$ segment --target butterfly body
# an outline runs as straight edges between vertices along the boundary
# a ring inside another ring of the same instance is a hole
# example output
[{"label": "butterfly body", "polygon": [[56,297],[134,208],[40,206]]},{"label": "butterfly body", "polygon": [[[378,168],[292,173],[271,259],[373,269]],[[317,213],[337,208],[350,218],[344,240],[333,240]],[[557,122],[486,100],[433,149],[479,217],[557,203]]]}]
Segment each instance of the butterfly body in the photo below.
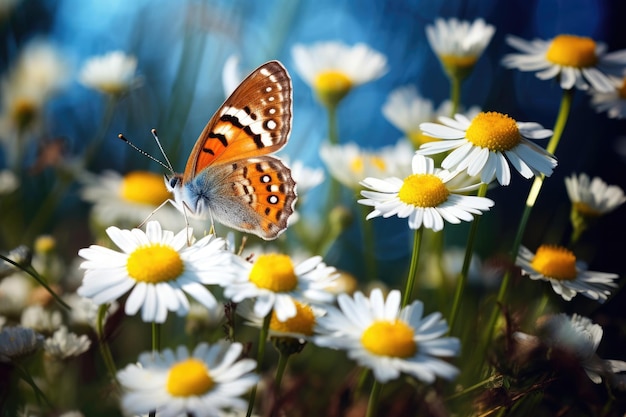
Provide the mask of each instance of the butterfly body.
[{"label": "butterfly body", "polygon": [[285,68],[278,61],[271,61],[254,70],[238,87],[208,122],[198,139],[189,157],[184,173],[166,177],[166,186],[174,195],[174,203],[179,209],[192,217],[205,219],[211,217],[218,222],[235,229],[255,234],[267,240],[276,238],[286,227],[297,197],[290,169],[278,158],[272,155],[286,144],[291,130],[292,108],[291,80]]}]

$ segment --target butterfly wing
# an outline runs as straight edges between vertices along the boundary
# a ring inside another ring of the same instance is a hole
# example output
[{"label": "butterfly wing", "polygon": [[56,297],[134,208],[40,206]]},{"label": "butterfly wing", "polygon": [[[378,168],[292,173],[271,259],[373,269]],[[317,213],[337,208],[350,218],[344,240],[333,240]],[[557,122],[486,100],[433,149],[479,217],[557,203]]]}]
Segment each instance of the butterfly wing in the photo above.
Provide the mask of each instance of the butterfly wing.
[{"label": "butterfly wing", "polygon": [[[264,239],[268,240],[276,238],[280,233],[286,229],[289,216],[293,213],[296,197],[295,183],[291,176],[289,168],[283,164],[281,160],[272,156],[260,156],[234,162],[230,164],[215,167],[216,172],[211,173],[212,178],[217,177],[222,178],[216,182],[217,188],[206,201],[212,214],[218,222],[238,230],[255,234]],[[204,171],[193,182],[201,182],[208,179],[209,171]],[[206,189],[212,188],[201,185]]]},{"label": "butterfly wing", "polygon": [[286,144],[291,129],[292,111],[292,87],[290,77],[283,65],[276,61],[269,61],[253,71],[236,89],[209,121],[200,135],[189,157],[183,176],[183,182],[187,183],[210,164],[224,164],[243,159],[275,152]]}]

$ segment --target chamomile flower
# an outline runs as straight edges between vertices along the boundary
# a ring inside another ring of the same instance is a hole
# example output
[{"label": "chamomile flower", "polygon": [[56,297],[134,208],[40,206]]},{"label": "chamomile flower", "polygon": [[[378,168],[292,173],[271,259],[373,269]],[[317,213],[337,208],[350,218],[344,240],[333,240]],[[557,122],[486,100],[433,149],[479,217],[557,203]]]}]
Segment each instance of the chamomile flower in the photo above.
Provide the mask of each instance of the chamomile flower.
[{"label": "chamomile flower", "polygon": [[[297,339],[302,343],[309,340],[313,337],[318,320],[326,314],[326,310],[322,308],[306,303],[294,300],[296,311],[296,315],[284,321],[279,321],[276,312],[272,312],[268,329],[270,337],[287,338]],[[263,325],[264,317],[256,315],[254,311],[254,304],[250,300],[247,300],[237,305],[237,313],[245,319],[247,325],[261,329]]]},{"label": "chamomile flower", "polygon": [[41,347],[44,337],[32,329],[19,326],[12,326],[10,327],[4,327],[0,332],[0,361],[7,361],[28,355]]},{"label": "chamomile flower", "polygon": [[413,173],[404,179],[393,177],[385,179],[367,178],[360,183],[371,190],[365,190],[360,193],[365,199],[357,200],[361,204],[375,207],[365,219],[369,219],[381,216],[387,218],[396,215],[401,218],[408,218],[409,228],[418,229],[422,227],[436,231],[442,230],[444,226],[444,220],[450,223],[457,224],[463,221],[472,221],[475,215],[481,214],[494,205],[493,201],[485,197],[469,196],[458,194],[465,191],[478,188],[479,184],[459,189],[449,187],[449,182],[457,175],[444,170],[436,169],[431,158],[416,154],[413,158]]},{"label": "chamomile flower", "polygon": [[239,343],[221,342],[213,345],[202,343],[196,346],[191,354],[185,346],[181,345],[176,350],[166,349],[160,355],[147,352],[141,354],[137,364],[130,364],[118,372],[117,377],[123,388],[121,403],[124,412],[134,415],[145,415],[155,410],[158,417],[175,417],[186,415],[217,417],[225,410],[245,410],[247,402],[240,397],[256,384],[258,376],[252,372],[256,366],[256,361],[249,359],[240,359],[244,347]]},{"label": "chamomile flower", "polygon": [[588,37],[584,37],[567,34],[561,34],[550,40],[535,39],[531,41],[527,41],[512,35],[507,36],[506,40],[509,45],[521,52],[505,55],[501,63],[506,67],[518,69],[522,71],[537,71],[536,77],[543,80],[557,78],[562,89],[568,90],[574,88],[581,90],[586,90],[590,87],[599,92],[610,92],[614,90],[614,85],[611,81],[610,75],[621,76],[621,72],[626,64],[626,49],[605,54],[606,46]]},{"label": "chamomile flower", "polygon": [[61,326],[53,335],[45,340],[43,346],[46,354],[58,360],[63,360],[72,357],[78,356],[87,351],[91,345],[88,335],[78,335],[68,331],[67,326]]},{"label": "chamomile flower", "polygon": [[320,151],[320,156],[332,176],[343,185],[354,190],[360,189],[360,180],[366,177],[386,177],[397,176],[404,177],[410,173],[411,161],[414,152],[411,145],[406,140],[400,140],[393,146],[386,146],[376,150],[367,150],[352,142],[342,145],[336,145],[322,144]]},{"label": "chamomile flower", "polygon": [[[420,123],[435,121],[440,116],[449,116],[453,105],[449,100],[442,102],[436,110],[431,100],[422,97],[415,86],[411,85],[407,85],[395,89],[388,95],[387,99],[382,108],[383,114],[388,121],[402,132],[417,149],[423,143],[440,140],[439,139],[423,134],[420,128]],[[474,106],[464,113],[468,118],[472,118],[480,112],[480,108]]]},{"label": "chamomile flower", "polygon": [[[123,176],[113,171],[105,171],[100,176],[88,175],[84,176],[81,194],[82,199],[93,204],[92,214],[97,222],[104,225],[116,225],[120,227],[133,227],[145,221],[148,217],[159,222],[167,229],[179,228],[184,224],[184,220],[176,208],[166,203],[155,212],[161,204],[171,198],[171,194],[166,189],[162,175],[146,171],[131,171]],[[191,218],[190,223],[195,227],[200,225]]]},{"label": "chamomile flower", "polygon": [[622,361],[610,360],[603,360],[596,353],[603,335],[603,328],[586,317],[577,314],[569,315],[563,313],[556,315],[551,315],[541,321],[539,325],[542,340],[547,346],[565,351],[571,354],[580,361],[581,366],[589,378],[596,384],[601,383],[603,378],[612,379],[614,373],[623,372],[626,368],[626,363]]},{"label": "chamomile flower", "polygon": [[619,186],[606,184],[600,177],[594,177],[591,181],[587,174],[582,173],[577,176],[573,174],[571,177],[566,177],[565,180],[566,189],[574,210],[588,217],[597,217],[608,213],[614,210],[626,201],[626,197],[623,190]]},{"label": "chamomile flower", "polygon": [[598,91],[592,89],[588,90],[591,95],[591,106],[598,112],[604,112],[606,111],[609,118],[622,119],[626,118],[626,76],[618,80],[613,79],[614,88],[608,92]]},{"label": "chamomile flower", "polygon": [[489,43],[495,31],[494,26],[487,24],[481,17],[472,22],[466,21],[460,21],[455,18],[445,20],[440,18],[436,20],[434,25],[427,25],[426,30],[427,38],[431,47],[437,55],[444,69],[449,75],[464,78],[469,74]]},{"label": "chamomile flower", "polygon": [[25,308],[22,313],[21,318],[21,325],[24,327],[31,328],[42,333],[52,333],[61,327],[62,323],[62,316],[60,312],[46,309],[40,305],[33,305]]},{"label": "chamomile flower", "polygon": [[123,230],[116,227],[109,227],[106,231],[110,239],[120,248],[121,252],[95,245],[80,250],[78,254],[85,260],[80,267],[86,271],[81,286],[77,291],[78,295],[92,299],[96,304],[110,303],[130,292],[125,304],[125,314],[134,316],[141,308],[143,321],[161,323],[165,321],[169,310],[185,316],[190,308],[186,293],[208,308],[215,308],[217,300],[203,284],[214,284],[229,279],[232,254],[224,250],[224,241],[210,234],[188,246],[189,235],[187,227],[177,234],[161,229],[159,222],[151,221],[146,225],[146,232],[139,229]]},{"label": "chamomile flower", "polygon": [[114,95],[118,96],[127,92],[140,84],[140,80],[136,75],[137,61],[136,57],[127,54],[121,51],[113,51],[101,56],[92,57],[84,64],[79,75],[80,82],[87,87],[91,88],[105,94]]},{"label": "chamomile flower", "polygon": [[535,122],[517,122],[509,116],[496,112],[481,112],[471,120],[459,113],[453,118],[439,117],[441,124],[431,123],[422,123],[420,127],[424,133],[443,140],[423,144],[417,152],[424,155],[429,155],[452,151],[442,162],[441,168],[458,171],[467,170],[468,175],[473,176],[480,174],[482,182],[489,183],[495,179],[502,185],[508,185],[510,181],[510,173],[509,162],[525,179],[540,174],[550,176],[557,163],[553,156],[527,139],[542,139],[552,136],[552,131]]},{"label": "chamomile flower", "polygon": [[524,275],[528,275],[530,279],[546,281],[550,283],[554,291],[568,302],[579,293],[602,304],[617,286],[614,280],[618,278],[618,274],[588,271],[584,263],[578,261],[574,253],[564,247],[553,245],[541,245],[535,254],[521,245],[515,264],[520,267]]},{"label": "chamomile flower", "polygon": [[327,106],[334,107],[356,86],[378,79],[387,72],[387,60],[385,56],[362,43],[349,46],[340,42],[331,41],[317,43],[310,46],[295,45],[292,50],[294,62],[297,71],[305,82],[312,87],[321,103]]},{"label": "chamomile flower", "polygon": [[460,347],[459,339],[451,337],[443,337],[449,328],[439,312],[424,317],[424,306],[420,300],[400,309],[401,298],[400,291],[392,290],[385,299],[380,289],[374,289],[367,298],[362,292],[355,293],[354,297],[344,294],[338,297],[338,308],[329,308],[327,315],[319,319],[319,335],[313,340],[317,345],[330,348],[346,350],[349,357],[359,364],[372,370],[376,380],[383,383],[397,378],[403,373],[413,376],[426,383],[432,383],[437,376],[447,379],[454,379],[459,372],[455,367],[438,357],[452,357],[458,355]]},{"label": "chamomile flower", "polygon": [[304,301],[320,303],[328,303],[334,301],[334,296],[329,290],[337,276],[335,268],[326,265],[320,256],[313,256],[295,266],[290,257],[283,254],[269,253],[258,256],[253,264],[236,257],[239,270],[235,279],[229,283],[225,283],[224,295],[228,298],[237,303],[250,298],[255,298],[253,310],[258,317],[266,317],[272,310],[276,315],[277,319],[283,322],[297,315],[296,301]]}]

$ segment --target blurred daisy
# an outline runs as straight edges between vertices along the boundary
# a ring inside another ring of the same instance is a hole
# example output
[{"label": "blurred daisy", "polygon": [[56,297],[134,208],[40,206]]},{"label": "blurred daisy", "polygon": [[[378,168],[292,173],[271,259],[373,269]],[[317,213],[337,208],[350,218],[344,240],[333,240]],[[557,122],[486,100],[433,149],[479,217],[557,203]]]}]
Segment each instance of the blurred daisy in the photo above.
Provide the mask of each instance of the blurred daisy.
[{"label": "blurred daisy", "polygon": [[375,288],[368,297],[357,291],[353,297],[343,294],[338,297],[338,308],[329,308],[327,315],[319,319],[318,336],[313,340],[319,346],[346,350],[349,357],[362,366],[371,369],[377,381],[384,383],[397,378],[403,373],[413,376],[426,383],[432,383],[437,376],[450,380],[456,377],[458,369],[438,357],[452,357],[458,355],[460,348],[459,339],[450,337],[443,337],[449,329],[440,313],[433,313],[423,318],[424,309],[423,302],[415,301],[404,308],[400,308],[401,296],[399,291],[393,289],[385,300],[381,290]]},{"label": "blurred daisy", "polygon": [[167,349],[160,354],[149,352],[142,353],[137,364],[131,364],[117,373],[118,379],[123,388],[121,403],[125,412],[134,415],[143,415],[155,411],[158,417],[176,417],[184,415],[205,416],[219,416],[223,410],[246,410],[247,402],[239,397],[256,384],[259,377],[252,372],[256,367],[256,361],[249,359],[240,359],[244,347],[239,343],[220,342],[213,345],[202,343],[196,346],[191,355],[185,346],[181,345],[174,351]]},{"label": "blurred daisy", "polygon": [[394,146],[386,146],[375,151],[362,149],[355,143],[348,143],[344,145],[331,145],[324,143],[320,149],[320,156],[332,176],[343,185],[354,190],[360,189],[360,181],[366,177],[386,177],[395,176],[404,177],[410,173],[411,161],[414,152],[412,147],[407,141],[401,140]]},{"label": "blurred daisy", "polygon": [[591,181],[587,174],[582,173],[577,176],[573,175],[565,178],[565,184],[569,198],[572,203],[572,209],[577,211],[582,215],[590,217],[597,217],[608,213],[614,210],[626,201],[626,197],[623,190],[619,186],[606,184],[600,177],[594,177]]},{"label": "blurred daisy", "polygon": [[528,275],[530,279],[546,281],[552,285],[553,290],[565,300],[569,301],[579,293],[602,304],[617,286],[614,280],[618,278],[618,274],[588,271],[584,262],[578,262],[574,253],[564,247],[553,245],[541,245],[535,254],[521,245],[515,264],[520,267],[524,275]]},{"label": "blurred daisy", "polygon": [[568,90],[574,88],[586,90],[590,87],[599,92],[611,92],[615,88],[609,75],[621,76],[621,72],[626,64],[626,50],[617,51],[607,54],[605,45],[596,42],[591,38],[565,34],[561,34],[548,41],[538,39],[527,41],[512,35],[508,35],[505,42],[522,53],[509,54],[504,56],[502,63],[505,67],[517,69],[524,71],[537,71],[536,76],[543,80],[557,78],[562,89]]},{"label": "blurred daisy", "polygon": [[0,282],[0,313],[9,316],[19,316],[27,305],[34,288],[33,279],[20,272],[16,272],[3,278]]},{"label": "blurred daisy", "polygon": [[91,345],[88,335],[78,335],[68,331],[67,326],[61,326],[52,336],[44,341],[43,347],[47,355],[58,360],[63,360],[72,357],[78,356],[87,351]]},{"label": "blurred daisy", "polygon": [[224,240],[208,235],[189,246],[187,242],[192,232],[186,228],[176,234],[162,229],[158,222],[152,221],[147,224],[145,233],[141,229],[121,230],[116,227],[109,227],[106,231],[109,237],[123,252],[119,252],[100,246],[94,245],[80,250],[78,255],[86,260],[80,265],[85,271],[83,282],[76,292],[81,296],[90,298],[97,304],[111,303],[130,291],[125,304],[125,314],[134,316],[141,308],[143,321],[161,323],[165,321],[169,310],[185,316],[190,308],[186,293],[208,308],[215,308],[217,301],[204,284],[215,284],[229,279],[230,273],[231,254],[224,250]]},{"label": "blurred daisy", "polygon": [[118,96],[123,94],[136,87],[141,83],[140,78],[136,76],[137,60],[135,56],[128,55],[121,51],[113,51],[103,55],[90,58],[83,66],[79,75],[79,81],[85,86],[106,94]]},{"label": "blurred daisy", "polygon": [[[326,312],[324,309],[305,303],[294,300],[296,311],[296,315],[284,321],[280,321],[277,316],[276,312],[272,312],[269,325],[269,336],[276,338],[289,338],[296,339],[303,343],[310,340],[313,337],[317,322]],[[254,311],[253,304],[250,300],[247,300],[237,305],[237,313],[245,319],[247,325],[261,329],[263,325],[264,317],[256,315]]]},{"label": "blurred daisy", "polygon": [[[441,103],[439,107],[435,109],[432,101],[422,97],[415,86],[409,85],[397,88],[388,95],[387,99],[382,108],[383,114],[387,120],[404,134],[416,148],[427,142],[436,141],[440,139],[425,135],[420,128],[420,123],[435,121],[440,116],[450,116],[452,105],[451,101],[447,100]],[[480,107],[474,106],[464,113],[470,119],[477,115],[480,111]]]},{"label": "blurred daisy", "polygon": [[11,193],[17,189],[20,185],[20,181],[16,175],[12,171],[8,169],[0,170],[0,195],[6,195]]},{"label": "blurred daisy", "polygon": [[351,46],[338,42],[331,41],[317,43],[310,46],[295,45],[292,50],[293,59],[297,71],[305,82],[313,89],[321,103],[330,107],[334,107],[356,86],[378,79],[387,72],[387,60],[385,56],[366,45],[361,43]]},{"label": "blurred daisy", "polygon": [[464,78],[469,74],[489,43],[495,31],[494,26],[487,24],[480,18],[472,22],[466,21],[460,21],[455,18],[445,20],[440,18],[435,20],[435,24],[426,26],[426,33],[429,44],[438,57],[444,69],[449,76]]},{"label": "blurred daisy", "polygon": [[604,112],[606,111],[609,118],[622,119],[626,118],[626,77],[622,77],[620,80],[612,79],[614,89],[607,92],[597,91],[591,88],[589,92],[591,95],[591,106],[598,112]]},{"label": "blurred daisy", "polygon": [[21,325],[27,328],[31,328],[41,333],[51,334],[62,326],[62,316],[60,312],[46,309],[40,305],[33,305],[25,308],[21,315]]},{"label": "blurred daisy", "polygon": [[557,163],[553,156],[527,139],[542,139],[552,136],[552,131],[535,122],[517,122],[507,115],[495,112],[481,112],[471,120],[458,113],[455,118],[439,117],[441,124],[431,123],[422,123],[420,127],[424,133],[443,140],[423,144],[417,152],[424,155],[429,155],[452,151],[442,162],[441,168],[458,171],[467,170],[468,175],[473,176],[480,174],[482,182],[489,183],[495,179],[502,185],[508,185],[510,181],[510,173],[509,162],[525,179],[540,174],[550,176]]},{"label": "blurred daisy", "polygon": [[[92,214],[98,223],[104,225],[117,225],[121,227],[134,227],[145,221],[148,217],[159,222],[167,229],[179,228],[184,224],[184,220],[176,208],[169,204],[164,205],[154,212],[161,204],[171,198],[171,194],[167,191],[162,175],[146,171],[132,171],[123,176],[113,171],[106,171],[99,176],[88,175],[84,176],[81,196],[84,200],[93,204]],[[196,227],[200,225],[190,219],[190,223]]]},{"label": "blurred daisy", "polygon": [[[63,299],[70,307],[69,316],[69,320],[72,325],[89,327],[93,329],[97,329],[97,323],[100,306],[96,304],[89,298],[82,297],[75,293],[71,293],[64,296]],[[119,307],[118,302],[112,302],[108,308],[104,319],[104,323],[111,314],[115,313]]]},{"label": "blurred daisy", "polygon": [[599,384],[603,378],[611,377],[613,373],[626,371],[626,363],[622,361],[604,360],[597,356],[596,352],[603,335],[602,327],[592,322],[589,318],[575,314],[571,316],[563,313],[550,316],[539,324],[542,341],[550,347],[560,349],[574,355],[580,362],[581,366],[587,375],[594,383]]},{"label": "blurred daisy", "polygon": [[270,253],[258,256],[253,264],[245,261],[241,258],[236,258],[239,269],[238,276],[231,282],[223,283],[225,296],[237,303],[250,298],[255,298],[253,310],[258,317],[265,317],[273,311],[279,321],[283,322],[297,315],[296,301],[305,301],[317,303],[328,303],[334,301],[334,296],[329,290],[337,276],[335,268],[326,265],[320,256],[315,256],[295,265],[289,256],[281,254]]},{"label": "blurred daisy", "polygon": [[422,227],[436,231],[442,230],[444,226],[444,220],[450,223],[457,224],[463,221],[472,221],[475,215],[479,215],[494,205],[493,201],[485,197],[469,196],[458,194],[471,189],[477,189],[479,184],[459,189],[449,188],[448,183],[457,175],[444,170],[436,169],[431,158],[416,154],[413,158],[413,174],[402,180],[396,177],[392,177],[384,179],[367,178],[360,183],[372,191],[365,190],[360,193],[365,199],[357,200],[361,204],[374,207],[373,211],[369,213],[366,219],[370,219],[381,216],[387,218],[396,215],[401,218],[408,218],[410,229],[418,229]]},{"label": "blurred daisy", "polygon": [[43,336],[39,334],[34,330],[30,328],[26,328],[18,326],[10,327],[3,327],[0,333],[0,361],[7,361],[28,355],[40,348],[43,342]]}]

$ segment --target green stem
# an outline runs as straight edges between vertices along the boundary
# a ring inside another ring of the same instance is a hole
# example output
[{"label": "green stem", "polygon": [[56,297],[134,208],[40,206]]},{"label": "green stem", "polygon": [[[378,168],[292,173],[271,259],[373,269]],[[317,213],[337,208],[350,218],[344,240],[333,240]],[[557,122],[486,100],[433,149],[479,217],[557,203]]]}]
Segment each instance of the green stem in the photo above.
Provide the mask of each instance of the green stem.
[{"label": "green stem", "polygon": [[43,392],[37,385],[27,370],[18,362],[13,360],[12,363],[19,371],[22,375],[23,379],[30,385],[34,392],[38,402],[42,399],[46,403],[48,407],[53,408],[53,406]]},{"label": "green stem", "polygon": [[24,266],[17,263],[3,255],[0,254],[0,258],[6,262],[18,268],[32,277],[43,287],[45,288],[56,301],[69,311],[71,310],[70,306],[65,303],[52,289],[53,288],[49,287],[44,278],[38,274],[36,270],[31,266]]},{"label": "green stem", "polygon": [[[452,333],[454,325],[455,324],[464,290],[466,286],[473,252],[474,243],[476,239],[480,216],[475,216],[471,225],[463,263],[461,273],[457,282],[452,308],[449,320],[449,332]],[[479,197],[485,197],[488,188],[488,184],[482,183],[476,195]]]},{"label": "green stem", "polygon": [[[257,353],[257,367],[256,372],[260,373],[262,362],[264,355],[265,346],[269,330],[269,326],[272,314],[271,310],[264,319],[262,328],[259,334],[259,339]],[[250,394],[248,408],[246,415],[246,417],[251,417],[253,410],[256,396],[257,388],[256,384],[252,389]]]},{"label": "green stem", "polygon": [[279,357],[275,379],[275,387],[276,395],[278,396],[282,382],[282,378],[288,362],[290,355],[280,352]]},{"label": "green stem", "polygon": [[105,319],[109,304],[103,304],[99,306],[97,317],[96,329],[101,353],[107,369],[112,380],[115,384],[119,386],[116,375],[116,368],[105,333]]},{"label": "green stem", "polygon": [[339,143],[338,127],[337,120],[337,106],[326,105],[328,117],[328,140],[331,145],[338,145]]},{"label": "green stem", "polygon": [[423,227],[419,227],[421,228],[415,229],[413,247],[411,261],[409,271],[407,278],[405,289],[403,296],[401,307],[405,307],[408,304],[412,294],[415,281],[416,274],[420,251],[422,237],[423,231]]},{"label": "green stem", "polygon": [[160,352],[161,348],[161,324],[154,322],[152,322],[152,349],[153,353],[156,353]]},{"label": "green stem", "polygon": [[[523,214],[519,224],[511,252],[511,260],[513,264],[515,263],[527,224],[532,210],[535,204],[546,176],[542,174],[535,177],[534,181],[529,192]],[[573,98],[574,90],[564,90],[559,110],[553,131],[553,135],[546,149],[549,153],[554,154],[559,143],[566,125],[570,111]],[[496,302],[490,316],[487,326],[487,335],[484,342],[485,343],[484,350],[489,344],[493,336],[500,309],[504,302],[510,281],[511,272],[510,268],[504,275],[497,297]]]},{"label": "green stem", "polygon": [[373,384],[369,399],[368,406],[366,414],[366,417],[373,417],[375,414],[377,408],[381,390],[382,390],[382,384],[375,380]]},{"label": "green stem", "polygon": [[451,99],[451,112],[450,117],[454,117],[455,114],[459,111],[460,105],[462,79],[457,76],[450,76],[451,88],[451,93],[450,91]]}]

